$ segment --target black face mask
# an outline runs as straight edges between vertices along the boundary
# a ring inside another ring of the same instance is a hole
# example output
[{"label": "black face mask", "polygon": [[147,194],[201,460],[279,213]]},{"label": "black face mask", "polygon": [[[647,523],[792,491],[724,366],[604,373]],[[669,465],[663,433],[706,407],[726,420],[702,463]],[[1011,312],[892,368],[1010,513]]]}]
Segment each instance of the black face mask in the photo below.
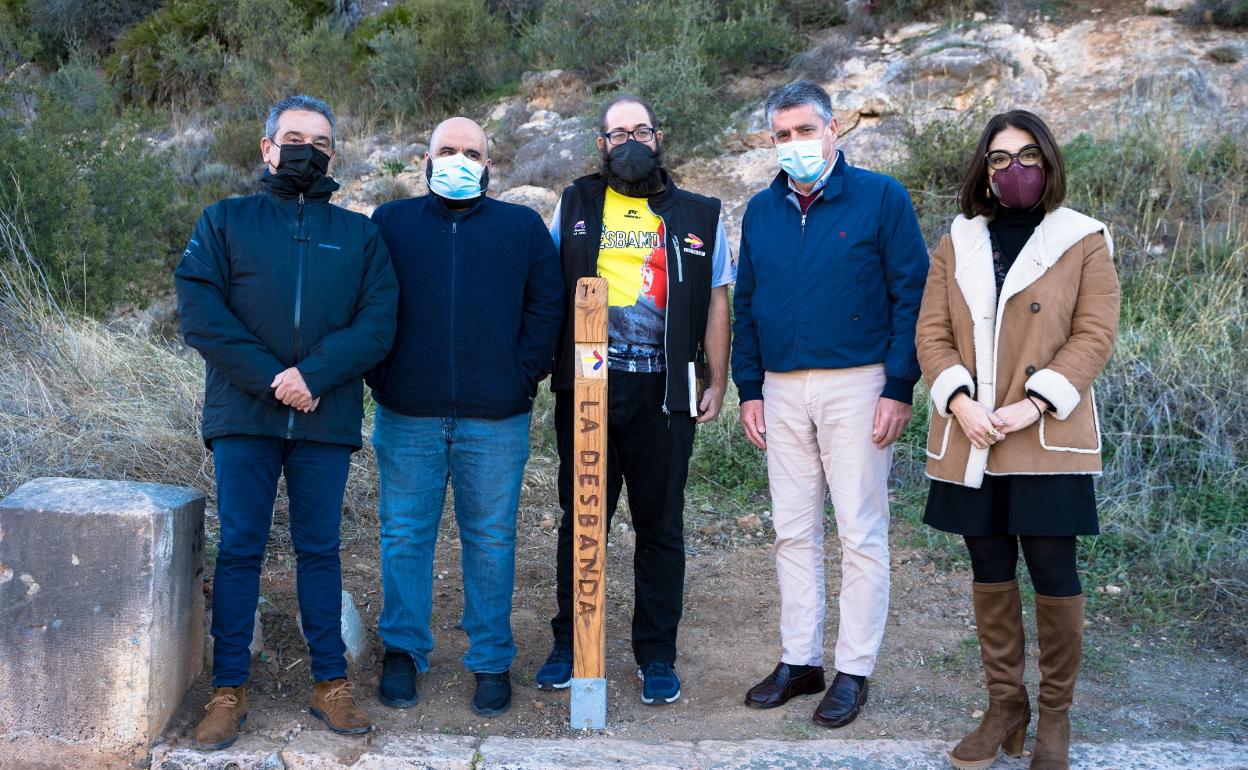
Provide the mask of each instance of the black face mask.
[{"label": "black face mask", "polygon": [[302,191],[306,190],[319,179],[327,175],[330,156],[310,144],[279,144],[280,152],[276,175],[288,178],[296,189]]},{"label": "black face mask", "polygon": [[637,182],[643,180],[655,171],[658,166],[658,159],[655,152],[647,145],[634,139],[630,139],[623,144],[614,147],[610,150],[608,158],[611,170],[617,177],[627,182]]},{"label": "black face mask", "polygon": [[631,197],[642,197],[659,192],[663,186],[661,159],[662,155],[661,145],[658,150],[653,150],[646,144],[631,139],[622,144],[613,147],[603,148],[602,171],[610,186],[618,192]]}]

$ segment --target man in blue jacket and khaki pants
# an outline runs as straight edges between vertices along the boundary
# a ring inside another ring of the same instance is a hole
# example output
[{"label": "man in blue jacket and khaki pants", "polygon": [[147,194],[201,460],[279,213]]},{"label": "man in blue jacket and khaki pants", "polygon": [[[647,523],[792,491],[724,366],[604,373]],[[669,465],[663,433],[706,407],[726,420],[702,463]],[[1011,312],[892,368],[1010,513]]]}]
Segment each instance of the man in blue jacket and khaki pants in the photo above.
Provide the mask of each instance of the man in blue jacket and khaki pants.
[{"label": "man in blue jacket and khaki pants", "polygon": [[782,656],[774,671],[747,692],[745,703],[754,708],[776,708],[795,696],[824,691],[823,648],[824,596],[823,533],[825,485],[831,495],[842,552],[840,618],[835,660],[836,675],[813,715],[816,724],[836,728],[853,722],[863,705],[885,626],[889,598],[888,489],[892,447],[911,417],[912,389],[920,374],[915,353],[915,326],[928,266],[927,251],[907,192],[895,179],[850,166],[836,148],[837,128],[828,94],[813,82],[795,81],[772,92],[765,105],[781,171],[769,187],[753,197],[744,216],[735,302],[732,372],[741,396],[741,420],[749,441],[766,450],[779,585]]},{"label": "man in blue jacket and khaki pants", "polygon": [[489,164],[486,134],[474,121],[456,116],[434,130],[425,163],[430,194],[381,206],[372,215],[392,253],[400,290],[397,333],[392,353],[366,378],[378,403],[373,438],[379,466],[383,601],[379,629],[386,650],[378,695],[385,705],[403,709],[417,703],[416,672],[427,672],[434,641],[430,630],[434,553],[448,480],[453,483],[464,582],[462,626],[470,641],[462,665],[477,678],[471,709],[480,716],[502,715],[511,703],[510,667],[516,652],[510,625],[515,565],[516,516],[529,445],[530,412],[537,385],[549,371],[563,317],[563,281],[557,252],[541,217],[530,208],[487,198]]}]

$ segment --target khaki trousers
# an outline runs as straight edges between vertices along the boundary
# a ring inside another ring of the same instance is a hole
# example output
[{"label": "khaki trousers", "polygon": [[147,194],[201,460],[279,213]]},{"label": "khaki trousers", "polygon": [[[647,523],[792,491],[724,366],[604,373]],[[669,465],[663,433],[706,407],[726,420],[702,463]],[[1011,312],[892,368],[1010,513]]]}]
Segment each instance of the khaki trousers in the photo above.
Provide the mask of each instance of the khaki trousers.
[{"label": "khaki trousers", "polygon": [[847,369],[766,372],[763,391],[769,482],[776,539],[774,547],[781,600],[782,661],[792,665],[822,665],[825,607],[823,528],[825,488],[830,494],[842,549],[842,575],[835,668],[843,673],[866,676],[873,671],[887,616],[889,593],[888,523],[889,510],[887,482],[893,447],[879,450],[871,438],[875,410],[886,379],[882,364]]}]

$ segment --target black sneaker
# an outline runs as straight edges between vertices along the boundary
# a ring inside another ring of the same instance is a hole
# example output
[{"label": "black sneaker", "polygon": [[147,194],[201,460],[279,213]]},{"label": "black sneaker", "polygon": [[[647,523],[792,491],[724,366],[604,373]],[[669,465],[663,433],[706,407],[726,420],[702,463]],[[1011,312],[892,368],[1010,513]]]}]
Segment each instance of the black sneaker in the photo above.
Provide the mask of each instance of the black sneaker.
[{"label": "black sneaker", "polygon": [[477,687],[472,700],[471,707],[473,712],[480,716],[498,716],[509,710],[511,703],[511,684],[509,670],[499,673],[475,673]]},{"label": "black sneaker", "polygon": [[378,695],[381,703],[392,708],[408,708],[417,704],[419,697],[416,687],[417,671],[413,660],[409,654],[397,650],[387,649],[384,656],[383,669],[379,682]]}]

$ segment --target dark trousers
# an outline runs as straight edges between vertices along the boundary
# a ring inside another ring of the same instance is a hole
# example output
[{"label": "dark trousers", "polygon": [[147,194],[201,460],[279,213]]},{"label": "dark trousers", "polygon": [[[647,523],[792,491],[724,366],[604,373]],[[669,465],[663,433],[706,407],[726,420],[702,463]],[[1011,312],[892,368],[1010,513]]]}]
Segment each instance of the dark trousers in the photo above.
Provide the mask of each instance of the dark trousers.
[{"label": "dark trousers", "polygon": [[[622,487],[626,485],[636,539],[634,559],[635,605],[632,626],[632,648],[638,663],[675,662],[677,629],[682,614],[685,561],[683,534],[684,493],[696,422],[686,413],[663,414],[664,375],[612,372],[608,375],[607,508],[609,530]],[[555,643],[572,644],[573,438],[574,395],[569,392],[556,393],[555,424],[560,464],[558,482],[560,503],[563,513],[557,544],[557,589],[558,613],[552,621]]]},{"label": "dark trousers", "polygon": [[297,560],[297,591],[304,633],[310,650],[312,676],[316,682],[346,677],[345,647],[340,633],[341,584],[339,527],[343,496],[349,468],[351,449],[344,445],[240,435],[213,439],[220,541],[213,587],[212,635],[214,640],[213,687],[236,687],[248,680],[253,622],[259,594],[259,581],[280,476],[286,475],[291,537]]}]

